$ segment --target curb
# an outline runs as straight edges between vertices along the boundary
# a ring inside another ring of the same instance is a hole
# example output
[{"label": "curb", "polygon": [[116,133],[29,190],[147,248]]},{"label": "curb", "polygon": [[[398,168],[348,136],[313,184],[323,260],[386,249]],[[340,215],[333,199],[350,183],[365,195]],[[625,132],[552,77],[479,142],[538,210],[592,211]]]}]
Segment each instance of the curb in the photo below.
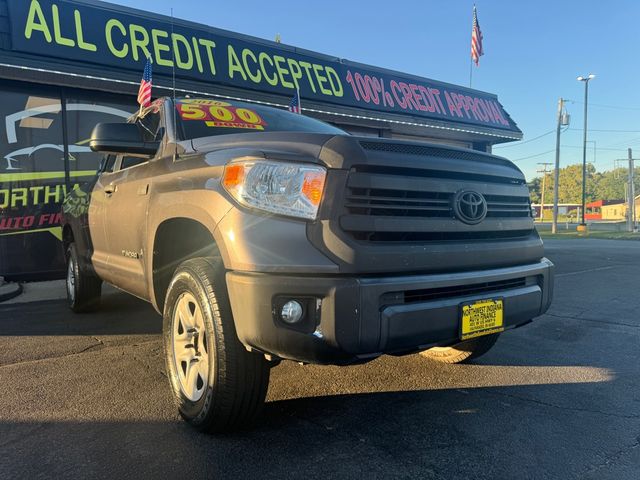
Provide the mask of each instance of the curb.
[{"label": "curb", "polygon": [[[61,300],[66,298],[65,280],[57,280],[55,281],[33,282],[28,282],[20,285],[22,293],[14,298],[8,299],[2,303],[0,305],[12,305],[24,303],[30,303],[44,301],[50,301]],[[4,288],[12,284],[8,284],[0,288],[0,292]]]},{"label": "curb", "polygon": [[0,285],[0,303],[14,298],[18,296],[23,292],[23,288],[21,284],[15,283],[7,283],[9,284]]}]

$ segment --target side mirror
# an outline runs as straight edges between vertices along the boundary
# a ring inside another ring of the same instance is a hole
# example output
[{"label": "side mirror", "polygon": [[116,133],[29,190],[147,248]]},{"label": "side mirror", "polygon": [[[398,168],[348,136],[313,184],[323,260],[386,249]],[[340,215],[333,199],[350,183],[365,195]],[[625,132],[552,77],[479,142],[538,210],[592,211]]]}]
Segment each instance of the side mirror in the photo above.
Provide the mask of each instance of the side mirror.
[{"label": "side mirror", "polygon": [[160,146],[160,142],[145,142],[137,125],[132,123],[98,123],[92,133],[89,145],[92,151],[107,153],[141,155],[154,155]]}]

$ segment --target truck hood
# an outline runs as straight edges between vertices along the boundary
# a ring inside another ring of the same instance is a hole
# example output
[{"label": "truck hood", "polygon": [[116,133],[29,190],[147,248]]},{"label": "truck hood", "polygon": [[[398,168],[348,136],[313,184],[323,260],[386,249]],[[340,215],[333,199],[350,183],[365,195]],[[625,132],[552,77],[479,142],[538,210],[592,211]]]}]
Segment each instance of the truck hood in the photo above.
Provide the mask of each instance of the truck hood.
[{"label": "truck hood", "polygon": [[253,133],[247,133],[215,136],[192,139],[193,150],[199,153],[208,153],[223,150],[242,150],[245,155],[250,155],[254,151],[256,155],[286,159],[293,157],[299,161],[306,161],[317,162],[324,144],[336,136],[335,134],[327,134],[296,132],[257,132]]},{"label": "truck hood", "polygon": [[319,158],[331,168],[350,169],[357,165],[383,166],[401,168],[413,168],[462,173],[476,175],[488,175],[500,177],[508,181],[519,183],[525,183],[525,176],[517,166],[505,158],[478,151],[443,145],[381,138],[346,136],[335,136],[328,141],[324,145]]},{"label": "truck hood", "polygon": [[431,168],[476,174],[494,175],[520,183],[525,183],[525,177],[519,168],[507,159],[486,153],[441,145],[399,140],[343,135],[296,132],[257,132],[249,133],[213,136],[193,139],[191,144],[195,152],[206,153],[224,150],[238,150],[243,155],[263,156],[287,160],[323,163],[330,168],[349,169],[355,164],[381,165],[414,168]]}]

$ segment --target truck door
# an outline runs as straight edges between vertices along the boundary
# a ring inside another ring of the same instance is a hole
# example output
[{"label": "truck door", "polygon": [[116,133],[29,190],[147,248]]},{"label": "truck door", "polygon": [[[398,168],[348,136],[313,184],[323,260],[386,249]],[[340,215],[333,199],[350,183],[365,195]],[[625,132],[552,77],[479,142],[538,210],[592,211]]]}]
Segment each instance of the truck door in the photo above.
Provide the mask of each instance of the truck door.
[{"label": "truck door", "polygon": [[[139,297],[147,299],[148,293],[145,271],[146,258],[151,252],[145,252],[147,228],[147,211],[149,202],[151,170],[154,160],[143,157],[120,155],[116,163],[116,170],[103,186],[105,194],[105,229],[109,254],[108,265],[110,281],[119,287]],[[153,138],[160,133],[159,124],[160,113],[151,113],[142,120],[149,137]]]},{"label": "truck door", "polygon": [[85,225],[84,221],[81,221],[82,233],[81,237],[82,245],[80,245],[82,251],[86,251],[91,256],[90,260],[95,270],[102,279],[111,281],[108,268],[108,260],[109,254],[105,226],[105,204],[108,199],[105,194],[104,189],[105,185],[111,182],[111,177],[114,171],[116,160],[116,155],[108,155],[104,160],[95,183],[91,188],[90,197],[88,204],[88,212]]}]

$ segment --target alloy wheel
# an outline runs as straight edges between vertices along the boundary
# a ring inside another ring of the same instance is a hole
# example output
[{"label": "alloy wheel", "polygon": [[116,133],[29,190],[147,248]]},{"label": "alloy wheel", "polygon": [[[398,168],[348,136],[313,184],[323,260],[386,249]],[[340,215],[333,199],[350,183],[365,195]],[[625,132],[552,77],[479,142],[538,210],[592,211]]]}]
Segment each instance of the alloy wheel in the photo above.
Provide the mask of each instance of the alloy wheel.
[{"label": "alloy wheel", "polygon": [[191,401],[196,402],[202,397],[208,385],[209,377],[209,355],[208,340],[202,311],[196,299],[192,294],[186,292],[181,294],[177,301],[173,316],[172,325],[173,360],[183,395]]}]

